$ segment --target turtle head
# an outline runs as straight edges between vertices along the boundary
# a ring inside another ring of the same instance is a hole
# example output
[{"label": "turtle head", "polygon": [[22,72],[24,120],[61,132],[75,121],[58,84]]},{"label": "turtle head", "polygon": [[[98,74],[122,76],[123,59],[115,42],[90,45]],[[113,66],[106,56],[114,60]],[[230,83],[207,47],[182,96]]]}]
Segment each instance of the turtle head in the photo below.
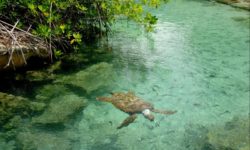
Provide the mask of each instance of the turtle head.
[{"label": "turtle head", "polygon": [[144,116],[146,118],[151,121],[154,121],[154,116],[152,115],[150,110],[148,109],[146,109],[142,111],[142,113]]}]

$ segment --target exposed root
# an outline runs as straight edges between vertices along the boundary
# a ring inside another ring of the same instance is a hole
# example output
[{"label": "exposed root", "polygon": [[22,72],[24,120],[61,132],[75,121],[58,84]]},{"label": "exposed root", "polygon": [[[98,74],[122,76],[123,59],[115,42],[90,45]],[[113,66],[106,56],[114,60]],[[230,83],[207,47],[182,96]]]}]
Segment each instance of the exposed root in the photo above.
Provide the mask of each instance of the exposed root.
[{"label": "exposed root", "polygon": [[0,56],[3,55],[8,55],[8,61],[4,68],[8,68],[11,64],[15,70],[15,65],[13,59],[13,54],[15,53],[21,56],[23,60],[24,64],[27,64],[26,58],[29,57],[24,54],[29,54],[33,53],[33,54],[38,56],[42,56],[46,55],[47,56],[51,54],[51,48],[47,48],[50,46],[44,40],[36,36],[32,35],[29,31],[31,27],[26,31],[25,31],[21,29],[17,28],[19,21],[16,22],[15,25],[11,25],[5,22],[0,20]]}]

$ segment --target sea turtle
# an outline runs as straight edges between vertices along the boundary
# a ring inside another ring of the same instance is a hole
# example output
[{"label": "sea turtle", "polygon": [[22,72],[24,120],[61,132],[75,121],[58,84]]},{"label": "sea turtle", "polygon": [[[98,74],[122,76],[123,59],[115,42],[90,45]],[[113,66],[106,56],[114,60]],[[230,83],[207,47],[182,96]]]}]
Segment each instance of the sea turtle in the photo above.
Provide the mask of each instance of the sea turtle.
[{"label": "sea turtle", "polygon": [[156,113],[167,114],[167,115],[176,113],[176,111],[171,111],[161,110],[155,109],[151,103],[147,102],[136,96],[135,95],[134,93],[130,92],[125,93],[119,92],[115,92],[117,93],[110,93],[113,95],[110,97],[97,97],[96,99],[100,101],[109,102],[111,103],[117,108],[124,112],[128,113],[131,116],[129,116],[116,128],[119,129],[126,126],[127,126],[131,123],[137,118],[136,114],[141,113],[142,113],[144,117],[151,121],[155,120],[154,119],[154,117],[151,112],[151,111]]}]

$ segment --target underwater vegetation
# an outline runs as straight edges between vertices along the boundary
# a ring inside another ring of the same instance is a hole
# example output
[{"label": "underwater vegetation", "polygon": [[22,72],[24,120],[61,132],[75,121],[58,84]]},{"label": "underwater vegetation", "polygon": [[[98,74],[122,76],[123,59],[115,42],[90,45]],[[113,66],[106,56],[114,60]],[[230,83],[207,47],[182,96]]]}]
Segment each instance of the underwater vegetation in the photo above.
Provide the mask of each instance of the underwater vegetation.
[{"label": "underwater vegetation", "polygon": [[219,126],[217,125],[211,125],[207,127],[200,125],[194,125],[194,124],[187,126],[187,128],[185,131],[184,137],[183,144],[188,150],[242,150],[249,150],[250,147],[249,142],[250,141],[249,136],[250,132],[249,131],[249,118],[245,119],[247,118],[234,117],[233,119]]},{"label": "underwater vegetation", "polygon": [[[3,125],[3,129],[8,131],[6,132],[0,132],[0,149],[9,150],[17,149],[30,150],[39,149],[44,150],[48,149],[59,150],[69,150],[78,144],[74,144],[77,140],[76,136],[74,136],[77,132],[72,130],[75,130],[74,125],[77,121],[77,116],[81,115],[82,110],[87,106],[87,99],[73,94],[62,95],[62,93],[58,96],[53,98],[49,101],[45,99],[46,104],[39,102],[31,102],[24,98],[14,96],[1,93],[1,103],[6,107],[0,107],[2,112],[6,112],[0,114]],[[8,104],[2,102],[4,97],[10,100]],[[55,86],[50,86],[50,88],[55,88]],[[27,118],[25,121],[24,117]]]},{"label": "underwater vegetation", "polygon": [[246,150],[250,149],[249,141],[250,143],[249,134],[250,134],[249,129],[249,118],[247,119],[242,119],[238,117],[234,117],[233,119],[227,122],[222,126],[213,128],[209,131],[207,135],[208,137],[209,143],[215,147],[215,148],[223,150]]},{"label": "underwater vegetation", "polygon": [[21,132],[17,135],[16,140],[16,147],[17,149],[30,150],[66,150],[79,149],[77,146],[76,142],[78,142],[77,139],[78,139],[77,134],[70,129],[59,132],[55,133],[56,132],[48,132],[36,131],[32,130]]},{"label": "underwater vegetation", "polygon": [[45,106],[45,104],[44,103],[36,102],[29,101],[29,100],[20,96],[15,96],[13,95],[0,92],[0,130],[6,129],[10,129],[17,126],[16,125],[15,123],[17,123],[22,118],[29,117],[44,110]]},{"label": "underwater vegetation", "polygon": [[[9,130],[9,132],[1,133],[0,136],[0,140],[1,144],[0,149],[40,149],[72,149],[76,144],[71,144],[78,140],[74,138],[73,134],[78,133],[72,131],[74,125],[77,121],[77,116],[81,115],[83,110],[87,105],[88,101],[84,96],[85,90],[88,94],[102,87],[105,87],[109,83],[112,76],[112,65],[105,63],[99,63],[79,72],[73,73],[69,76],[57,76],[55,84],[46,84],[37,88],[32,101],[30,99],[19,96],[15,96],[10,94],[0,93],[0,118],[1,130]],[[29,75],[25,78],[35,81],[40,81],[41,76],[40,72],[29,72]],[[77,92],[73,87],[79,87]],[[65,81],[63,83],[57,81]],[[23,119],[27,117],[27,121]],[[51,131],[47,131],[50,127]],[[12,142],[8,142],[10,138]],[[66,135],[61,136],[62,134]]]}]

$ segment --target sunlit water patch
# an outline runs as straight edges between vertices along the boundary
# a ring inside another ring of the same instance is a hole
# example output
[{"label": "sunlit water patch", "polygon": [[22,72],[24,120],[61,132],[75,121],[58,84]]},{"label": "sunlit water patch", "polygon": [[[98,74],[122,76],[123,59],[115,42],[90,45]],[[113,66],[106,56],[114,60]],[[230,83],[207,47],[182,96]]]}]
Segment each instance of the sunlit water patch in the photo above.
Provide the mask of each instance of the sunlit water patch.
[{"label": "sunlit water patch", "polygon": [[[101,141],[100,145],[117,149],[211,149],[243,149],[248,148],[248,135],[243,133],[248,132],[249,94],[249,28],[240,24],[232,17],[239,16],[247,17],[248,13],[230,7],[215,3],[192,1],[176,1],[171,3],[166,7],[162,7],[158,12],[160,16],[155,32],[151,34],[146,34],[131,24],[122,24],[116,26],[117,33],[111,39],[115,57],[112,62],[116,68],[116,72],[119,76],[114,87],[114,91],[125,91],[132,90],[139,96],[153,103],[156,107],[169,109],[178,110],[178,113],[168,117],[160,115],[156,115],[156,119],[154,123],[149,122],[142,117],[127,128],[119,131],[113,129],[127,116],[122,112],[117,110],[109,104],[94,104],[85,110],[86,115],[92,114],[92,116],[101,127],[97,127],[86,131],[86,125],[80,129],[84,132],[92,131],[97,134],[93,138],[93,146],[96,140]],[[231,132],[230,140],[239,136],[237,132],[239,126],[243,126],[241,134],[244,138],[240,141],[232,143],[225,136]],[[229,132],[225,126],[232,122],[236,124],[232,126]],[[101,129],[105,130],[101,135],[97,133]],[[104,112],[101,110],[105,110],[104,116],[97,112]],[[84,123],[79,124],[87,124],[88,121],[83,119]],[[85,149],[89,140],[85,140]],[[217,137],[221,134],[221,139]]]}]

